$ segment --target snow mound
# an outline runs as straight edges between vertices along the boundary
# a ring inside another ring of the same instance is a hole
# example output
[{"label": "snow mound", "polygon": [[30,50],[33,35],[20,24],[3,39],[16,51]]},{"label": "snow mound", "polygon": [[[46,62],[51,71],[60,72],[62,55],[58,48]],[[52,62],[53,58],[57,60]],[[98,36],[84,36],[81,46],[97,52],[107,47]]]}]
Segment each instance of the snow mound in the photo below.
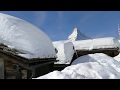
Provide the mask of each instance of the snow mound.
[{"label": "snow mound", "polygon": [[86,36],[77,29],[79,28],[74,28],[73,32],[71,32],[73,33],[68,36],[68,40],[73,41],[80,40],[84,40],[89,39],[91,38]]},{"label": "snow mound", "polygon": [[28,22],[24,20],[17,18],[13,16],[8,15],[0,13],[0,43],[2,43],[6,45],[11,48],[14,48],[21,51],[23,51],[27,54],[18,54],[26,58],[55,58],[56,56],[54,48],[52,42],[48,36],[41,30]]},{"label": "snow mound", "polygon": [[119,42],[120,44],[120,40],[118,40]]},{"label": "snow mound", "polygon": [[119,44],[118,40],[112,37],[108,37],[104,38],[100,38],[94,39],[84,40],[74,41],[73,43],[76,51],[77,50],[89,50],[98,49],[111,48],[120,48],[120,44]]},{"label": "snow mound", "polygon": [[55,46],[56,50],[57,55],[56,53],[57,57],[56,60],[60,60],[57,62],[54,63],[56,64],[70,64],[71,63],[75,50],[74,52],[74,47],[72,42],[64,41],[57,41],[53,42],[54,48]]},{"label": "snow mound", "polygon": [[113,58],[119,62],[120,62],[120,54],[119,54]]},{"label": "snow mound", "polygon": [[82,56],[78,58],[74,61],[73,61],[72,65],[65,68],[64,70],[60,71],[54,71],[45,75],[41,76],[37,78],[32,78],[35,79],[120,79],[120,63],[115,60],[111,57],[105,54],[101,53],[97,53],[95,54],[90,54],[83,56]]}]

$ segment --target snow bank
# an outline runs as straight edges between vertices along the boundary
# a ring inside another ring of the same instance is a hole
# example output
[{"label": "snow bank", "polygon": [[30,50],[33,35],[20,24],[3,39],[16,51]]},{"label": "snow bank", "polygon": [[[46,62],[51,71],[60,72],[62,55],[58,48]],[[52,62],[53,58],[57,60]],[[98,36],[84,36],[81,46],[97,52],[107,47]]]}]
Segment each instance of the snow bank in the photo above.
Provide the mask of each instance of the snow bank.
[{"label": "snow bank", "polygon": [[106,54],[101,53],[97,53],[95,54],[90,54],[83,56],[80,57],[74,61],[73,61],[72,65],[65,68],[64,70],[60,71],[54,71],[43,76],[41,76],[37,78],[32,78],[35,79],[120,79],[120,63],[115,60],[111,57],[106,55]]},{"label": "snow bank", "polygon": [[76,51],[77,50],[89,50],[98,49],[111,48],[118,48],[116,47],[120,48],[120,44],[119,44],[118,40],[112,37],[109,37],[105,38],[100,38],[94,39],[84,40],[74,41],[73,43]]},{"label": "snow bank", "polygon": [[119,54],[113,58],[119,62],[120,62],[120,54]]},{"label": "snow bank", "polygon": [[72,42],[64,41],[57,41],[53,42],[53,44],[57,51],[57,55],[56,53],[57,57],[57,60],[60,60],[57,62],[54,63],[56,64],[70,64],[71,61],[74,54],[74,48],[72,47],[74,47]]},{"label": "snow bank", "polygon": [[12,16],[0,13],[0,43],[3,43],[11,48],[14,48],[23,52],[23,51],[27,54],[18,54],[20,55],[27,58],[52,58],[56,57],[56,56],[52,42],[48,36],[42,31],[38,28],[31,24],[26,21],[23,20]]}]

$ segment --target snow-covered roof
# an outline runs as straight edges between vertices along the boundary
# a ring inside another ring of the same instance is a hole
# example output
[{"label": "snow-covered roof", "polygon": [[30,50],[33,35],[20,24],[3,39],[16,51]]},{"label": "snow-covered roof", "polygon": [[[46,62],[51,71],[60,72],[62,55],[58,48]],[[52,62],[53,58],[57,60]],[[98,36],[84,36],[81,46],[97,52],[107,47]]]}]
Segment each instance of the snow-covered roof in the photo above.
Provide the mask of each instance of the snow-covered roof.
[{"label": "snow-covered roof", "polygon": [[107,37],[105,38],[90,39],[86,40],[73,41],[73,43],[76,51],[77,50],[89,50],[98,49],[111,48],[120,48],[120,44],[119,44],[118,40],[112,37]]},{"label": "snow-covered roof", "polygon": [[66,67],[66,68],[61,71],[58,71],[56,70],[45,75],[35,78],[32,79],[120,79],[120,63],[115,60],[111,57],[106,55],[106,54],[101,53],[97,53],[95,54],[90,54],[82,56],[73,61],[71,66]]},{"label": "snow-covered roof", "polygon": [[57,57],[56,59],[60,61],[56,62],[54,63],[56,64],[70,64],[72,60],[74,53],[74,48],[72,47],[74,47],[72,42],[68,42],[67,40],[65,41],[57,41],[53,42],[53,44],[57,51],[57,55],[56,53]]},{"label": "snow-covered roof", "polygon": [[0,43],[2,43],[6,45],[11,48],[14,48],[20,51],[25,52],[25,54],[19,54],[19,55],[24,57],[27,58],[55,58],[56,56],[54,48],[52,42],[48,36],[41,30],[35,26],[24,20],[17,18],[13,16],[8,15],[0,13]]}]

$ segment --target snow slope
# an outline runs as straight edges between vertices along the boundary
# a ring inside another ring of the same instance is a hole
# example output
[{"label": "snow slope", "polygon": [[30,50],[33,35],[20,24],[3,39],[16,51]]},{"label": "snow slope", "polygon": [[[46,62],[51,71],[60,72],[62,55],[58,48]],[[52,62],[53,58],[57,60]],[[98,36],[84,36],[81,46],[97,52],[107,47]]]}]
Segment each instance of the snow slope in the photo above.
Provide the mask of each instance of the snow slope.
[{"label": "snow slope", "polygon": [[112,57],[106,55],[106,54],[101,53],[97,53],[95,54],[90,54],[83,56],[82,56],[78,58],[74,61],[73,61],[72,65],[67,67],[63,70],[61,71],[57,71],[57,70],[47,74],[39,77],[37,78],[32,78],[35,79],[120,79],[120,63],[112,58]]},{"label": "snow slope", "polygon": [[86,36],[77,29],[79,28],[74,28],[73,32],[68,36],[68,40],[73,41],[79,40],[83,40],[90,39],[90,37]]},{"label": "snow slope", "polygon": [[120,54],[119,54],[113,58],[119,62],[120,62]]},{"label": "snow slope", "polygon": [[113,37],[108,37],[104,38],[100,38],[92,39],[84,40],[74,41],[73,43],[76,51],[77,50],[87,50],[98,49],[111,48],[118,48],[116,47],[120,48],[120,44],[119,44],[118,40]]},{"label": "snow slope", "polygon": [[64,41],[56,41],[54,42],[53,43],[53,44],[57,51],[57,55],[56,53],[57,57],[56,60],[60,60],[57,62],[54,63],[56,64],[70,64],[71,61],[74,54],[74,52],[75,52],[73,47],[74,47],[72,42]]},{"label": "snow slope", "polygon": [[51,40],[50,39],[43,31],[26,21],[23,20],[12,16],[0,13],[0,43],[3,43],[11,48],[14,48],[18,50],[27,53],[25,54],[18,54],[26,58],[52,58],[56,57],[55,51]]}]

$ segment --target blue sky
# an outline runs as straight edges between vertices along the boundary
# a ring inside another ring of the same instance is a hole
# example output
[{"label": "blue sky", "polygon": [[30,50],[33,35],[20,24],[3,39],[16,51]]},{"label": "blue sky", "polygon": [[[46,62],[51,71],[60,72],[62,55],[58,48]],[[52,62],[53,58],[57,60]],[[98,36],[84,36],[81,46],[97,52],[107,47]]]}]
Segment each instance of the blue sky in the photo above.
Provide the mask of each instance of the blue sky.
[{"label": "blue sky", "polygon": [[112,37],[119,39],[118,28],[118,24],[120,24],[120,11],[0,11],[0,13],[3,13],[11,15],[25,20],[31,23],[39,28],[43,31],[49,36],[52,41],[62,40],[66,40],[68,37],[72,32],[74,28],[75,27],[76,27],[83,33],[87,36],[88,36],[92,38]]}]

